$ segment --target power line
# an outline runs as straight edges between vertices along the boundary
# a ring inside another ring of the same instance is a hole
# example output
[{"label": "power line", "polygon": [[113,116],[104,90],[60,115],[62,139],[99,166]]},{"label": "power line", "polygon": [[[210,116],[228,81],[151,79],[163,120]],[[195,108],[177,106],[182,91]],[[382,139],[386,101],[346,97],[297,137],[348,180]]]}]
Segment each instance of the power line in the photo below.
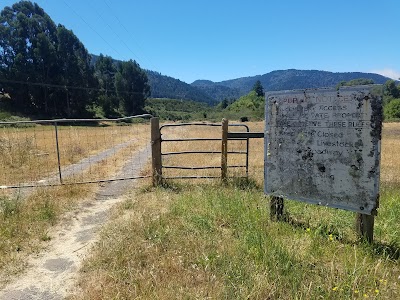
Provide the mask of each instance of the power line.
[{"label": "power line", "polygon": [[[128,33],[128,35],[132,37],[133,35],[124,25],[118,17],[114,12],[112,8],[106,1],[107,0],[103,0],[103,1],[108,8],[111,13],[118,22],[121,27]],[[154,68],[154,66],[150,60],[144,55],[141,56],[148,62],[150,67],[152,67],[153,70]],[[138,42],[133,38],[131,39],[134,40],[136,44],[141,51],[143,54],[144,52],[142,48]]]},{"label": "power line", "polygon": [[[32,82],[24,81],[12,80],[4,79],[0,79],[0,82],[13,84],[17,84],[35,86],[45,87],[52,88],[68,90],[68,89],[75,90],[96,91],[105,92],[105,89],[94,88],[88,87],[70,86],[66,85],[60,85],[45,83]],[[117,93],[138,94],[144,95],[143,94],[142,92],[134,92],[125,90],[121,90]],[[116,92],[117,92],[115,89],[107,89],[107,91]]]},{"label": "power line", "polygon": [[111,29],[111,30],[115,35],[125,46],[138,60],[140,59],[139,56],[134,53],[131,49],[122,39],[118,34],[109,24],[103,17],[95,8],[95,6],[93,6],[95,12],[102,20],[107,26],[107,27]]},{"label": "power line", "polygon": [[102,39],[107,45],[119,55],[121,55],[117,50],[102,37],[87,21],[80,15],[69,5],[64,1],[63,1],[65,5],[71,9],[86,25]]}]

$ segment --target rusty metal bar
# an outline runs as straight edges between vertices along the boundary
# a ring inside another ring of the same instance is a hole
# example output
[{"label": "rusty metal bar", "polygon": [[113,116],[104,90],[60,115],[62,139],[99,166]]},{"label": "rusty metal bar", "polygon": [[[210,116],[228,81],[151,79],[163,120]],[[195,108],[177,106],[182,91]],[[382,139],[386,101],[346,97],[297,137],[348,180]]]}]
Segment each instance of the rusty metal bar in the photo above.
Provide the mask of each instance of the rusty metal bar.
[{"label": "rusty metal bar", "polygon": [[[221,167],[219,166],[211,166],[195,167],[177,166],[163,166],[163,168],[170,169],[175,169],[190,170],[194,170],[211,169],[221,169]],[[227,166],[227,168],[243,168],[247,166],[245,165],[234,165],[230,166]]]},{"label": "rusty metal bar", "polygon": [[182,151],[180,152],[166,152],[161,154],[164,155],[171,155],[188,154],[219,154],[222,152],[220,151]]},{"label": "rusty metal bar", "polygon": [[[175,176],[173,177],[164,177],[164,179],[220,179],[220,176]],[[240,178],[248,178],[244,176],[240,176],[242,177],[227,177],[227,179]]]},{"label": "rusty metal bar", "polygon": [[220,179],[220,176],[175,176],[173,177],[164,177],[164,179]]},{"label": "rusty metal bar", "polygon": [[160,131],[164,128],[169,127],[173,127],[190,126],[205,126],[220,127],[221,125],[222,124],[214,123],[181,123],[177,124],[167,124],[163,125],[160,127]]},{"label": "rusty metal bar", "polygon": [[258,138],[264,138],[264,132],[228,132],[228,139],[241,139]]},{"label": "rusty metal bar", "polygon": [[229,122],[226,118],[222,119],[222,129],[221,148],[221,178],[222,182],[225,182],[227,178],[227,172],[228,156],[227,158],[228,140],[227,136],[228,134]]},{"label": "rusty metal bar", "polygon": [[174,169],[191,170],[195,170],[212,169],[219,169],[222,167],[218,166],[210,166],[196,167],[192,167],[176,166],[163,166],[163,168],[170,169]]},{"label": "rusty metal bar", "polygon": [[162,142],[174,142],[191,141],[219,141],[222,139],[220,138],[189,138],[185,139],[162,139]]},{"label": "rusty metal bar", "polygon": [[[170,152],[162,153],[163,156],[172,155],[189,154],[221,154],[221,151],[184,151],[180,152]],[[247,152],[243,151],[229,151],[226,153],[231,154],[247,154]]]}]

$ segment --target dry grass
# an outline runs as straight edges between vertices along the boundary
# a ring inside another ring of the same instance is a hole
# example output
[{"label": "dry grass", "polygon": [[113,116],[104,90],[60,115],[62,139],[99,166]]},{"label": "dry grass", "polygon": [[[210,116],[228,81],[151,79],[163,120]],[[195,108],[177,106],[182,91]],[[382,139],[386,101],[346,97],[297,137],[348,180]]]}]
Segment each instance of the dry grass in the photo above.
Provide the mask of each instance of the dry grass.
[{"label": "dry grass", "polygon": [[0,197],[0,287],[24,269],[29,255],[36,253],[43,249],[51,238],[48,232],[52,227],[59,222],[63,213],[76,207],[77,203],[85,201],[95,190],[94,186],[75,185],[50,188],[39,188],[25,199],[17,197],[3,196]]},{"label": "dry grass", "polygon": [[[32,183],[56,175],[58,171],[58,162],[56,140],[54,127],[50,126],[39,126],[24,128],[0,128],[0,185],[17,185],[23,183]],[[137,148],[145,146],[149,141],[149,125],[145,124],[136,124],[129,126],[82,127],[80,126],[58,126],[58,134],[61,166],[65,167],[78,162],[83,158],[95,155],[105,150],[122,144],[131,141],[133,146]]]},{"label": "dry grass", "polygon": [[[1,190],[0,201],[0,286],[26,267],[26,263],[28,256],[39,251],[46,247],[46,242],[52,238],[48,233],[54,225],[62,219],[64,213],[78,207],[79,203],[93,199],[94,193],[98,188],[98,184],[94,185],[69,185],[57,187],[39,188],[28,190],[22,190],[22,194],[14,193],[10,190]],[[138,150],[143,148],[149,141],[149,125],[139,125],[109,128],[83,128],[61,129],[69,134],[72,129],[82,139],[79,144],[85,149],[80,155],[89,155],[128,139],[119,136],[125,134],[136,142],[113,152],[111,156],[94,164],[77,175],[65,179],[65,183],[70,183],[95,179],[115,178],[117,173],[126,162]],[[37,139],[35,141],[43,147],[44,142]],[[23,140],[21,131],[16,140]],[[75,141],[76,136],[74,139],[67,137],[64,142],[70,140]],[[18,177],[8,174],[15,181]],[[111,140],[103,143],[101,139]],[[137,162],[144,165],[147,161]],[[24,192],[28,192],[28,196],[24,196]],[[32,133],[35,131],[27,131],[26,132]],[[30,171],[28,167],[26,172]]]},{"label": "dry grass", "polygon": [[382,148],[381,161],[381,185],[398,185],[400,182],[400,161],[399,157],[400,141],[400,127],[398,123],[384,123],[383,128]]},{"label": "dry grass", "polygon": [[[196,151],[213,151],[217,153],[209,154],[184,154],[163,156],[163,166],[203,167],[204,166],[215,167],[215,169],[191,170],[163,169],[163,177],[188,176],[200,176],[221,177],[221,141],[185,141],[183,142],[162,142],[162,153],[173,152]],[[217,127],[205,126],[186,126],[182,127],[167,127],[162,130],[163,139],[216,138],[221,140],[222,130],[221,126]],[[257,178],[258,182],[262,183],[263,173],[263,159],[259,160],[263,155],[263,139],[253,139],[250,141],[249,156],[249,173],[252,178]],[[235,168],[231,166],[245,166],[246,162],[246,154],[228,154],[228,177],[242,177],[246,176],[246,171],[244,167]],[[246,151],[246,142],[230,140],[228,143],[228,152],[242,152]],[[263,132],[263,122],[246,123],[252,132]],[[245,128],[241,126],[230,126],[228,131],[237,132],[244,132]]]},{"label": "dry grass", "polygon": [[[270,222],[268,204],[260,186],[233,181],[228,186],[220,185],[218,181],[181,181],[156,189],[146,187],[134,194],[116,210],[114,221],[103,230],[101,241],[93,248],[93,255],[86,261],[80,282],[81,293],[71,297],[75,299],[338,299],[396,299],[400,297],[400,230],[399,226],[400,204],[399,187],[396,175],[400,171],[399,160],[396,155],[400,146],[400,124],[385,124],[382,146],[382,176],[381,205],[375,226],[375,243],[371,245],[363,244],[353,232],[354,214],[349,212],[314,206],[292,201],[284,201],[290,222]],[[259,182],[263,172],[263,140],[251,140],[250,173]],[[215,159],[186,155],[173,163],[185,165],[220,163],[220,156]],[[263,131],[262,123],[250,124],[252,131]],[[178,138],[189,134],[176,129],[174,133]],[[180,145],[167,151],[188,149]],[[210,133],[200,130],[196,135],[201,134],[205,136]],[[205,150],[206,144],[198,144],[199,149]]]}]

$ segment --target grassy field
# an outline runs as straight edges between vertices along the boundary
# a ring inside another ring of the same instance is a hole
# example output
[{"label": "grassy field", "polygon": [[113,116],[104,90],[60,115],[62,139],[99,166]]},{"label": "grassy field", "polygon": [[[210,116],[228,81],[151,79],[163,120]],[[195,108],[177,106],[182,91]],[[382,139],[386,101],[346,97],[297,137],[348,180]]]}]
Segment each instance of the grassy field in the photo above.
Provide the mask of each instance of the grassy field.
[{"label": "grassy field", "polygon": [[[164,177],[168,178],[176,176],[200,176],[221,177],[221,141],[191,141],[169,142],[165,141],[162,145],[162,153],[169,153],[199,151],[207,151],[216,153],[187,154],[175,155],[163,155],[163,166],[202,167],[202,166],[215,167],[215,169],[194,170],[188,169],[184,170],[170,169],[163,169],[163,173]],[[200,126],[165,127],[161,131],[163,139],[173,139],[214,138],[221,139],[221,126]],[[246,166],[246,154],[237,152],[246,152],[246,141],[237,140],[228,142],[228,154],[228,166],[230,177],[242,177],[246,175],[245,164]],[[251,140],[249,151],[249,164],[251,172],[254,178],[262,179],[263,167],[257,160],[263,155],[263,139]],[[247,131],[244,124],[235,124],[241,126],[233,126],[233,121],[228,131],[241,132]],[[251,123],[251,131],[256,131],[263,132],[262,122]]]},{"label": "grassy field", "polygon": [[[14,185],[22,183],[32,183],[57,174],[58,170],[58,161],[56,139],[54,126],[43,126],[39,125],[33,127],[11,128],[4,127],[0,129],[0,185]],[[145,145],[149,138],[149,129],[148,125],[142,124],[136,124],[132,126],[95,126],[91,127],[75,126],[58,126],[58,143],[60,162],[62,168],[78,162],[82,159],[96,154],[106,149],[112,148],[124,143],[131,142],[130,149],[132,151]],[[96,180],[96,173],[92,171],[92,174],[86,174],[86,180]]]},{"label": "grassy field", "polygon": [[[286,200],[285,207],[289,222],[274,222],[269,219],[269,199],[264,196],[262,187],[263,153],[261,140],[253,140],[250,150],[250,181],[232,180],[225,186],[214,180],[170,181],[162,188],[153,188],[146,183],[115,210],[113,221],[104,229],[91,257],[86,260],[79,285],[81,291],[70,298],[77,299],[396,299],[400,298],[400,192],[399,180],[400,160],[397,156],[400,145],[400,124],[385,124],[382,145],[382,165],[380,209],[375,225],[375,242],[371,246],[358,239],[354,231],[355,213],[309,205],[298,202]],[[185,164],[197,163],[199,156],[187,156],[178,163]],[[262,123],[250,124],[252,131],[262,130]],[[212,159],[207,159],[208,164],[212,163]]]},{"label": "grassy field", "polygon": [[[49,233],[53,227],[63,219],[66,212],[77,208],[80,203],[92,199],[98,187],[97,183],[90,185],[70,185],[55,187],[43,187],[30,190],[24,190],[20,193],[5,189],[0,189],[0,287],[16,274],[20,273],[26,266],[28,256],[43,250],[47,243],[52,237]],[[81,180],[111,178],[137,150],[146,146],[149,142],[149,125],[141,124],[128,126],[92,127],[88,128],[80,127],[64,127],[60,129],[60,141],[63,151],[80,147],[73,159],[63,162],[67,165],[88,156],[123,142],[129,139],[133,140],[132,144],[115,152],[109,157],[96,163],[91,164],[90,167],[72,178],[65,178],[65,182]],[[18,155],[20,149],[25,149],[29,158],[17,164],[6,164],[4,155],[0,157],[2,171],[1,178],[10,183],[15,183],[19,180],[27,180],[33,177],[37,179],[42,178],[58,163],[56,157],[46,157],[47,163],[42,169],[38,170],[40,164],[32,153],[41,150],[54,147],[53,138],[54,131],[47,128],[24,128],[16,130],[12,128],[2,129],[3,139],[13,137],[10,141],[15,145],[32,138],[34,147],[23,148],[22,145],[9,149],[9,156],[20,159]]]}]

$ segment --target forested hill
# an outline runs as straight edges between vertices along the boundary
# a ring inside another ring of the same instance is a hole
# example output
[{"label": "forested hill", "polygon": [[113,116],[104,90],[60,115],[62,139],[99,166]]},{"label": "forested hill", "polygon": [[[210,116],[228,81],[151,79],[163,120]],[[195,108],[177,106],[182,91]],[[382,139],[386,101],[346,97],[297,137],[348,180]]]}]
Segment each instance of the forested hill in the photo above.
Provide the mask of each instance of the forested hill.
[{"label": "forested hill", "polygon": [[[148,78],[148,82],[150,86],[150,98],[163,98],[185,100],[191,100],[199,102],[204,102],[211,105],[215,104],[218,97],[212,97],[208,96],[205,92],[197,87],[181,81],[172,77],[164,75],[158,72],[149,70],[145,70]],[[94,66],[99,58],[99,56],[92,54],[92,63]],[[115,65],[121,61],[113,59],[112,59]],[[224,87],[227,91],[225,94],[229,94],[230,88]]]},{"label": "forested hill", "polygon": [[[313,70],[300,70],[291,69],[274,71],[261,75],[240,78],[218,82],[214,82],[209,80],[197,80],[190,84],[152,70],[145,70],[149,81],[151,98],[163,98],[189,100],[211,104],[227,99],[236,99],[249,93],[252,89],[256,81],[260,81],[265,91],[289,90],[298,89],[328,87],[334,87],[341,82],[357,79],[370,79],[376,84],[384,84],[389,78],[378,74],[358,72],[333,72]],[[92,63],[93,65],[99,57],[92,54]],[[112,61],[118,63],[117,59]]]},{"label": "forested hill", "polygon": [[384,84],[389,78],[378,74],[357,72],[336,73],[324,71],[310,70],[299,70],[291,69],[285,70],[273,71],[267,74],[241,78],[218,82],[214,82],[206,80],[198,80],[192,83],[191,85],[200,89],[210,97],[216,100],[220,101],[226,98],[233,98],[247,94],[251,91],[256,81],[259,80],[266,91],[286,90],[310,88],[333,87],[343,81],[348,81],[361,78],[370,79],[376,84]]},{"label": "forested hill", "polygon": [[147,75],[151,89],[151,98],[167,98],[176,99],[191,100],[199,102],[205,102],[209,104],[215,104],[215,97],[210,97],[203,91],[197,87],[186,83],[172,77],[166,76],[154,71],[146,70]]}]

